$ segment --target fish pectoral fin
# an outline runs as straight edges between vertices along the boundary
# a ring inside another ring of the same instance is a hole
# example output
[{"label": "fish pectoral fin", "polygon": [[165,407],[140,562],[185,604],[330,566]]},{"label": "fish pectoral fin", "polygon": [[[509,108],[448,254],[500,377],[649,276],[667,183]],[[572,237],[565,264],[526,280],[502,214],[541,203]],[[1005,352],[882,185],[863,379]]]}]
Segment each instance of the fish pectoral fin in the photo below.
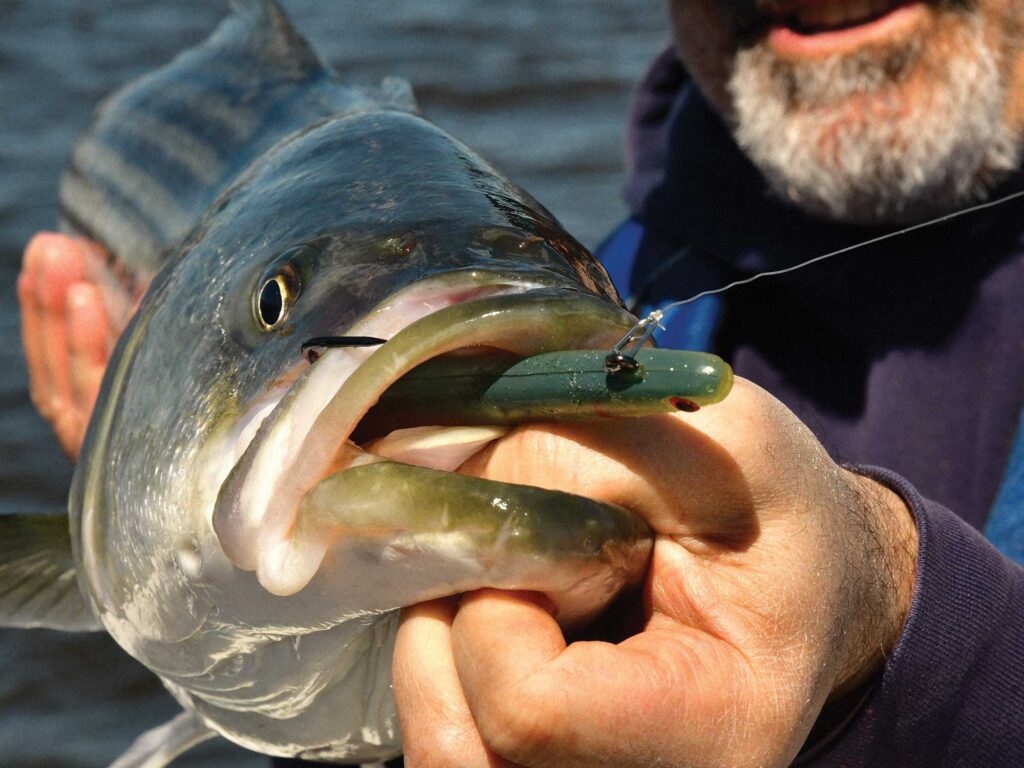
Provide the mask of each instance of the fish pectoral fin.
[{"label": "fish pectoral fin", "polygon": [[194,712],[184,711],[171,720],[140,735],[127,751],[112,764],[108,768],[162,768],[184,752],[216,735]]},{"label": "fish pectoral fin", "polygon": [[0,516],[0,625],[25,628],[42,627],[67,631],[93,631],[103,629],[79,587],[71,546],[67,514],[52,515],[18,515]]}]

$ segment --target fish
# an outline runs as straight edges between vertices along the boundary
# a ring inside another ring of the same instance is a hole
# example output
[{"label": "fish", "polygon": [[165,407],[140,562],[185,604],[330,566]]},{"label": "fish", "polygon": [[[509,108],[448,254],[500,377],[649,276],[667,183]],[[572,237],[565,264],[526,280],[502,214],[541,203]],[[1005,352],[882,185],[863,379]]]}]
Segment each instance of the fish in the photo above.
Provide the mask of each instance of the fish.
[{"label": "fish", "polygon": [[[139,738],[115,766],[160,766],[214,734],[263,754],[353,764],[389,759],[401,753],[401,736],[391,686],[391,660],[402,607],[483,587],[542,591],[566,628],[588,621],[643,576],[653,543],[648,526],[624,508],[557,491],[472,478],[454,470],[508,432],[508,426],[479,424],[395,430],[352,441],[364,417],[390,386],[425,363],[447,356],[526,358],[560,350],[610,348],[635,325],[604,270],[544,207],[464,144],[421,117],[406,81],[391,78],[375,87],[349,87],[323,63],[273,0],[239,0],[209,39],[107,98],[74,149],[61,183],[61,222],[67,232],[94,239],[111,254],[110,272],[123,287],[146,289],[108,365],[70,489],[67,515],[0,517],[0,625],[108,632],[129,654],[153,671],[183,708],[180,716]],[[339,337],[383,340],[370,346],[331,345],[304,356],[307,340]]]}]

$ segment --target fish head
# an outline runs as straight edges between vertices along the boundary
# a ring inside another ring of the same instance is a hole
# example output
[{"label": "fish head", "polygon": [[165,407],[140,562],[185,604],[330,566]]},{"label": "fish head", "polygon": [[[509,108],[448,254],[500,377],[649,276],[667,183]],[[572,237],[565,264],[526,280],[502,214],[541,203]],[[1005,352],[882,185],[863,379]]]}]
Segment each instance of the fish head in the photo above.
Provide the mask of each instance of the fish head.
[{"label": "fish head", "polygon": [[[324,478],[375,459],[349,438],[387,386],[431,357],[468,350],[496,351],[520,357],[561,349],[610,347],[633,324],[601,266],[536,202],[461,143],[416,115],[383,111],[326,120],[290,137],[246,172],[211,208],[149,290],[111,366],[87,445],[95,493],[82,492],[83,546],[98,603],[135,607],[134,625],[168,627],[183,620],[172,608],[181,583],[209,583],[220,562],[220,583],[245,572],[273,597],[286,598],[304,590],[319,573],[331,547],[326,534],[298,542],[296,533],[302,502]],[[381,610],[436,595],[422,585],[402,592],[405,597],[359,595],[353,585],[350,603],[333,596],[333,611]],[[313,365],[302,355],[302,343],[311,337],[364,335],[388,340],[378,348],[328,349]],[[151,562],[113,563],[114,538],[164,554]],[[628,525],[631,571],[644,559],[646,528]],[[245,615],[252,590],[231,610],[223,589],[216,598],[220,615]],[[579,610],[589,613],[614,590],[601,589]],[[182,636],[196,627],[190,619],[163,637]],[[320,582],[306,593],[331,592]],[[171,561],[169,577],[157,572]],[[440,580],[451,594],[452,579]]]},{"label": "fish head", "polygon": [[[403,112],[379,111],[325,121],[290,138],[256,165],[225,193],[183,245],[183,255],[160,283],[151,303],[168,316],[185,309],[221,343],[207,376],[221,378],[225,369],[231,370],[240,401],[250,403],[263,397],[272,382],[290,378],[301,365],[301,343],[308,338],[357,332],[369,315],[395,316],[394,327],[378,328],[383,339],[421,315],[454,304],[491,295],[544,291],[583,296],[623,326],[629,323],[604,268],[535,200],[504,177],[462,143],[418,116]],[[160,326],[176,324],[170,316]]]}]

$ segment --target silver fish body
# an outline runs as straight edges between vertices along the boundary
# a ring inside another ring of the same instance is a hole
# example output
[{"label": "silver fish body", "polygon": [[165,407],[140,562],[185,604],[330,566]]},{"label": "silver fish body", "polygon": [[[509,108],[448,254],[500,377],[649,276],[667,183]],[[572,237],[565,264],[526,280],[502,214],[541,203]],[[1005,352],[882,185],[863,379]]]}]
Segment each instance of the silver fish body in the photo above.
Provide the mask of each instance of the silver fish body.
[{"label": "silver fish body", "polygon": [[[407,89],[393,83],[380,92],[348,90],[319,62],[273,3],[243,3],[207,43],[111,98],[77,146],[62,188],[65,225],[106,244],[127,281],[152,281],[109,365],[70,495],[71,541],[81,589],[93,614],[127,651],[156,673],[198,724],[259,752],[355,763],[391,757],[402,749],[390,684],[390,660],[401,606],[485,586],[539,590],[549,595],[567,625],[592,616],[642,573],[650,548],[649,530],[625,510],[556,492],[479,480],[452,473],[462,457],[411,467],[346,440],[388,384],[435,355],[486,349],[526,356],[550,350],[610,346],[632,325],[600,265],[536,202],[461,143],[415,114]],[[378,349],[330,349],[311,366],[299,354],[304,338],[357,333],[390,340]]]}]

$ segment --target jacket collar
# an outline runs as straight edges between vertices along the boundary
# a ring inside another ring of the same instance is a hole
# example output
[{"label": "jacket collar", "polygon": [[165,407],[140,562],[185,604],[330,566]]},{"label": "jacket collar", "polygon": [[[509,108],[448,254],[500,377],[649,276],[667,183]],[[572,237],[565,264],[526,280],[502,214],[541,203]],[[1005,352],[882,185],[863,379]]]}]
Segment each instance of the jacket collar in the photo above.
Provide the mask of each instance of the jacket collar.
[{"label": "jacket collar", "polygon": [[[733,136],[690,79],[673,48],[658,56],[637,91],[627,135],[627,172],[626,197],[634,216],[666,238],[681,244],[697,244],[742,274],[782,268],[893,231],[899,226],[877,228],[845,225],[810,216],[774,196],[766,181],[733,140]],[[1015,226],[1021,215],[1019,205],[1010,205],[987,213],[977,214],[941,226],[945,237],[975,236],[1002,222]],[[994,196],[1024,187],[1024,181],[1019,174],[1004,183]],[[902,251],[914,244],[913,238],[889,241]]]}]

